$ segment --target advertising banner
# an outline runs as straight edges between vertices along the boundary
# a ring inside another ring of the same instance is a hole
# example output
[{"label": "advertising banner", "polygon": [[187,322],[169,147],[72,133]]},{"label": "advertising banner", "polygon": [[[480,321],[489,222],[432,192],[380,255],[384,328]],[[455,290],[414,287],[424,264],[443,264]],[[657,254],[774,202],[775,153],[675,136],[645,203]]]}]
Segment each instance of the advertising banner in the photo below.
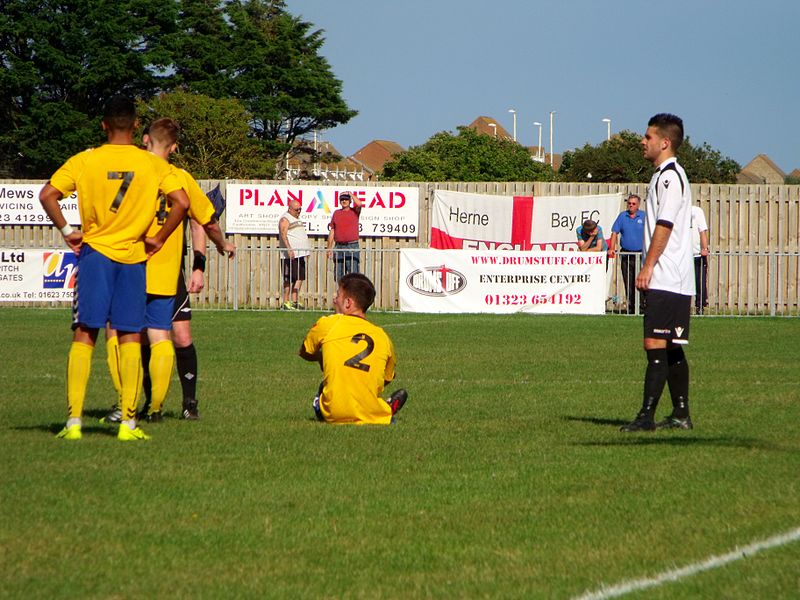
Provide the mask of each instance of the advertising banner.
[{"label": "advertising banner", "polygon": [[[44,211],[39,201],[39,194],[44,184],[20,184],[0,183],[0,226],[43,225],[52,226],[52,223]],[[80,225],[77,194],[74,193],[61,201],[61,208],[68,223],[72,225]]]},{"label": "advertising banner", "polygon": [[431,247],[441,249],[506,250],[566,250],[577,246],[576,229],[587,219],[592,219],[600,225],[607,240],[611,237],[611,227],[620,209],[621,194],[613,194],[578,196],[546,196],[536,197],[491,195],[435,190],[431,219]]},{"label": "advertising banner", "polygon": [[300,218],[305,224],[309,235],[327,236],[329,223],[333,212],[339,208],[339,194],[346,191],[358,197],[362,204],[360,220],[360,237],[393,237],[416,238],[419,233],[419,189],[415,187],[320,186],[304,185],[230,184],[226,185],[226,232],[245,234],[278,234],[278,220],[286,211],[290,200],[298,200],[302,207]]},{"label": "advertising banner", "polygon": [[0,301],[26,302],[53,301],[71,302],[76,278],[77,256],[70,250],[14,249],[0,249]]},{"label": "advertising banner", "polygon": [[400,265],[400,306],[402,311],[433,313],[509,313],[518,312],[572,314],[601,314],[605,313],[606,285],[605,253],[582,253],[571,251],[503,251],[402,249]]}]

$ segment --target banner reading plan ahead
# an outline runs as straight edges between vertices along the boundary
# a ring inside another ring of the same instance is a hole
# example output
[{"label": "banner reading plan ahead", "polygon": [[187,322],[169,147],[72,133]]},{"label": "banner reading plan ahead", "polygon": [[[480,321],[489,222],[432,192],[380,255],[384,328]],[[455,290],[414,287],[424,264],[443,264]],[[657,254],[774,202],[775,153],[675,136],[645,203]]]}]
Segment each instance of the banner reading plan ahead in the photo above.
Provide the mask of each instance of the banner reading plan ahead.
[{"label": "banner reading plan ahead", "polygon": [[345,186],[284,185],[262,184],[238,184],[228,183],[226,187],[226,232],[231,233],[254,234],[277,234],[280,217],[286,212],[290,201],[297,200],[301,205],[300,219],[304,224],[309,235],[327,236],[332,213],[339,208],[339,195],[346,191],[358,197],[362,204],[359,221],[360,237],[392,237],[415,238],[419,236],[419,187],[393,187],[353,185]]},{"label": "banner reading plan ahead", "polygon": [[415,249],[402,249],[401,253],[400,272],[400,306],[403,311],[435,313],[505,313],[520,312],[543,313],[602,314],[605,310],[605,253],[582,253],[569,251],[536,252]]}]

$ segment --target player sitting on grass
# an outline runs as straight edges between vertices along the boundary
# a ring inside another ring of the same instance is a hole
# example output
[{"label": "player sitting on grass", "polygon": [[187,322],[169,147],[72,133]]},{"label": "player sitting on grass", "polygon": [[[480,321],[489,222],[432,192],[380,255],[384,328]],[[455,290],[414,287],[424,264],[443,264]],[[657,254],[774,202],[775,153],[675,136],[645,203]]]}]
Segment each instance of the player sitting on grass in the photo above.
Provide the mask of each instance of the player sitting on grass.
[{"label": "player sitting on grass", "polygon": [[340,278],[334,301],[336,314],[320,318],[310,330],[300,348],[299,355],[307,361],[319,362],[323,373],[323,381],[313,402],[313,407],[318,419],[330,423],[389,424],[407,400],[407,391],[398,388],[386,401],[380,396],[385,386],[394,379],[396,359],[393,344],[383,329],[367,321],[365,314],[374,301],[376,291],[371,281],[360,273],[350,273]]}]

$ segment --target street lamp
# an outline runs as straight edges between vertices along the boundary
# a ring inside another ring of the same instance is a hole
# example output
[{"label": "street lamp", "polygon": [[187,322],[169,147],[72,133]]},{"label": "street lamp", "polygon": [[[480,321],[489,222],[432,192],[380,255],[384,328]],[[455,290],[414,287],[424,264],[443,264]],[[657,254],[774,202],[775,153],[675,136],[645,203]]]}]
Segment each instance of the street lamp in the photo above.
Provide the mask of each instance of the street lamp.
[{"label": "street lamp", "polygon": [[607,140],[610,140],[611,134],[611,119],[609,118],[603,118],[602,121],[603,122],[607,124]]},{"label": "street lamp", "polygon": [[554,165],[553,148],[553,136],[554,116],[557,112],[554,110],[550,112],[550,165],[552,169]]},{"label": "street lamp", "polygon": [[516,130],[517,120],[516,110],[514,109],[510,109],[507,111],[513,115],[513,141],[516,142],[517,140],[517,134]]},{"label": "street lamp", "polygon": [[542,149],[542,124],[539,122],[534,122],[533,124],[538,127],[538,137],[537,156],[541,162],[543,162]]},{"label": "street lamp", "polygon": [[496,139],[497,136],[497,125],[494,123],[489,123],[488,126],[493,129],[493,134]]}]

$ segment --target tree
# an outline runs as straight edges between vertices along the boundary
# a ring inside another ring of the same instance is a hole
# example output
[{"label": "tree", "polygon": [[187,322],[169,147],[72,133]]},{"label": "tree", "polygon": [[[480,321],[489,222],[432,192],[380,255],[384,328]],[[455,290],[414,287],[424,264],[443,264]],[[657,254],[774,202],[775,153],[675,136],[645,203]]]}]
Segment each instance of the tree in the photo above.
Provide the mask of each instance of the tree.
[{"label": "tree", "polygon": [[231,81],[234,65],[231,49],[231,29],[225,14],[225,4],[212,0],[180,0],[175,34],[169,35],[165,43],[174,58],[173,63],[173,72],[170,82],[170,89],[186,89],[215,98],[224,98],[230,95]]},{"label": "tree", "polygon": [[163,78],[161,74],[169,63],[169,55],[160,43],[161,37],[175,25],[175,4],[169,0],[142,2],[131,0],[106,1],[76,0],[66,3],[5,0],[0,11],[0,93],[4,99],[0,107],[0,171],[19,177],[42,178],[49,176],[69,155],[103,141],[99,120],[105,101],[115,93],[126,93],[132,96],[150,96],[157,91]]},{"label": "tree", "polygon": [[285,13],[283,1],[250,0],[245,2],[232,2],[227,9],[232,26],[232,45],[236,70],[232,78],[232,94],[243,102],[254,117],[252,124],[255,135],[269,144],[272,156],[282,155],[287,159],[298,147],[293,143],[297,138],[314,130],[327,129],[347,122],[358,113],[348,107],[342,97],[342,84],[333,75],[327,60],[318,53],[324,42],[321,31],[311,31],[311,24]]},{"label": "tree", "polygon": [[382,178],[388,180],[405,181],[544,181],[553,179],[552,169],[547,165],[533,161],[525,148],[515,142],[481,134],[470,128],[459,126],[457,135],[447,132],[436,133],[424,144],[401,153],[384,165]]},{"label": "tree", "polygon": [[[174,84],[215,97],[234,97],[240,100],[252,116],[251,126],[255,136],[262,140],[271,158],[284,157],[297,151],[296,139],[314,130],[327,129],[347,122],[358,113],[349,108],[342,98],[342,83],[335,78],[327,61],[320,53],[324,40],[321,31],[312,31],[311,24],[289,14],[282,0],[233,0],[220,5],[210,5],[202,0],[183,0],[179,23],[181,32],[170,44],[177,51]],[[199,31],[203,39],[201,44],[196,39]]]},{"label": "tree", "polygon": [[197,179],[222,179],[226,178],[255,179],[269,178],[274,171],[274,161],[267,159],[259,141],[251,136],[248,123],[252,119],[239,101],[234,99],[214,99],[207,96],[185,92],[162,93],[147,102],[139,102],[138,110],[142,124],[146,125],[158,118],[166,116],[173,118],[182,128],[177,151],[173,156],[172,162],[190,173]]},{"label": "tree", "polygon": [[[653,165],[643,158],[641,144],[641,135],[631,131],[623,131],[597,146],[586,145],[582,148],[564,153],[559,171],[559,179],[570,181],[615,182],[648,182],[653,172]],[[690,181],[694,183],[735,183],[737,174],[741,169],[738,163],[715,150],[707,143],[694,147],[687,136],[676,154],[678,160],[685,170]]]}]

